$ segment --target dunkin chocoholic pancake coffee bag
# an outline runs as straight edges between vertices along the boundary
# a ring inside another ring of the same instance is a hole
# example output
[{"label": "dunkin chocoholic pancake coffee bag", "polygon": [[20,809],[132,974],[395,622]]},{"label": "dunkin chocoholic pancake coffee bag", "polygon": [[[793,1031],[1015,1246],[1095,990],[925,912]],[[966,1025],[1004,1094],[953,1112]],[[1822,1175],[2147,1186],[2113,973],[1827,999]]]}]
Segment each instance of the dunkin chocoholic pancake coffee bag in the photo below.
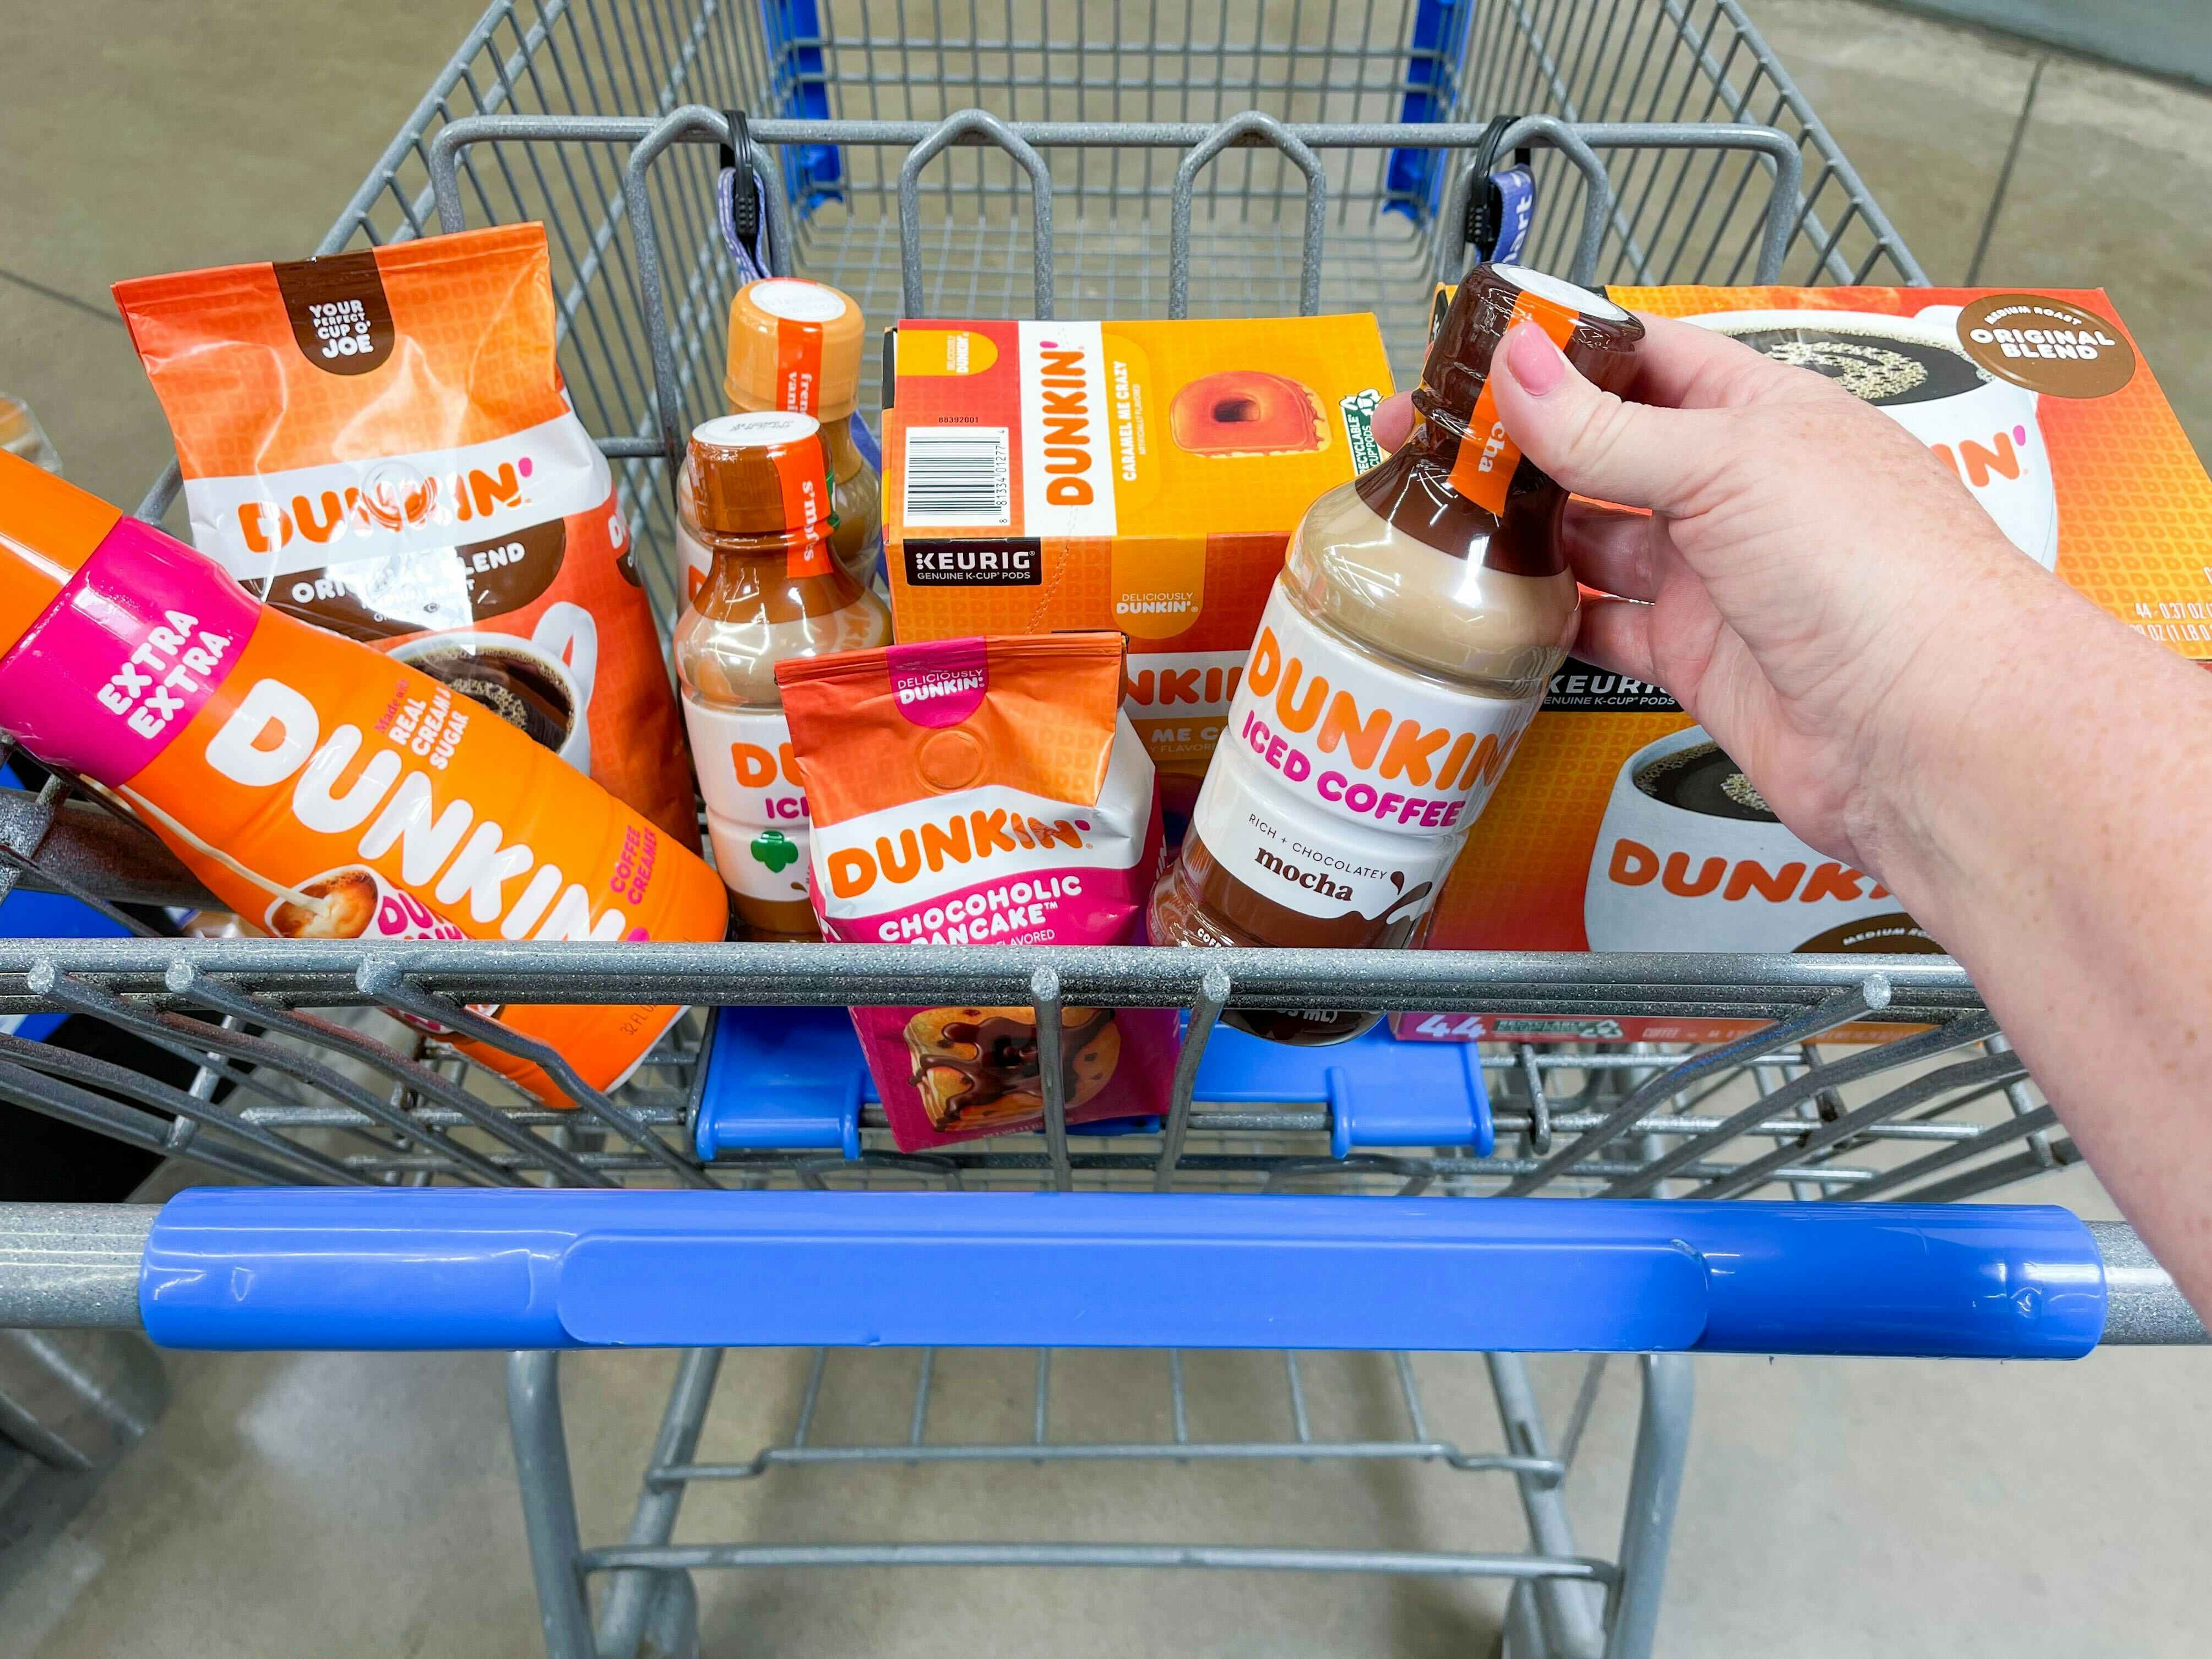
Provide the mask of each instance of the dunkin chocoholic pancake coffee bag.
[{"label": "dunkin chocoholic pancake coffee bag", "polygon": [[[1153,764],[1121,707],[1123,644],[1118,634],[1081,633],[1030,637],[953,640],[783,662],[776,671],[811,817],[811,896],[826,938],[842,943],[1000,944],[1141,944],[1145,901],[1161,866],[1163,839]],[[1035,1012],[1025,1006],[854,1009],[855,1023],[897,1145],[905,1151],[1042,1126],[1043,1070]],[[1177,1043],[1174,1011],[1069,1007],[1061,1010],[1060,1062],[1070,1121],[1164,1111]]]}]

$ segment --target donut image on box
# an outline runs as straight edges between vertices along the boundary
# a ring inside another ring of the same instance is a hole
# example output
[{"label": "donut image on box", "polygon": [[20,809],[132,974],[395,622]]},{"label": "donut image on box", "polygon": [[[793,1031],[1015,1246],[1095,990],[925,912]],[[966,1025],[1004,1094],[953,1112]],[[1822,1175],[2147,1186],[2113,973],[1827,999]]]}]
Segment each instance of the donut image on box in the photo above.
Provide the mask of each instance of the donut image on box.
[{"label": "donut image on box", "polygon": [[[904,1033],[915,1067],[914,1079],[933,1129],[946,1134],[1036,1126],[1043,1115],[1042,1068],[1036,1012],[1027,1006],[934,1008],[915,1015]],[[1061,1009],[1061,1056],[1066,1104],[1072,1109],[1087,1103],[1109,1080],[1120,1059],[1121,1036],[1112,1010],[1069,1007]]]},{"label": "donut image on box", "polygon": [[1328,447],[1329,439],[1319,399],[1309,386],[1287,376],[1259,370],[1240,369],[1213,374],[1184,386],[1174,395],[1170,410],[1170,436],[1176,447],[1192,453],[1221,457],[1316,452]]}]

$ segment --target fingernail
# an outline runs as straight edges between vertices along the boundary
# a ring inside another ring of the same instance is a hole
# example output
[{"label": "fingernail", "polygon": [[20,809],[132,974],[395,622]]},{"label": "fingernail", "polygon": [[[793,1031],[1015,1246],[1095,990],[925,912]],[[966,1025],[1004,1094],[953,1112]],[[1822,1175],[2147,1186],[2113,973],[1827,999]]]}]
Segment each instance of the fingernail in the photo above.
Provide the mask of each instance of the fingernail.
[{"label": "fingernail", "polygon": [[1541,398],[1553,391],[1565,377],[1566,362],[1556,345],[1535,325],[1525,323],[1510,331],[1505,343],[1506,364],[1511,375],[1530,395]]}]

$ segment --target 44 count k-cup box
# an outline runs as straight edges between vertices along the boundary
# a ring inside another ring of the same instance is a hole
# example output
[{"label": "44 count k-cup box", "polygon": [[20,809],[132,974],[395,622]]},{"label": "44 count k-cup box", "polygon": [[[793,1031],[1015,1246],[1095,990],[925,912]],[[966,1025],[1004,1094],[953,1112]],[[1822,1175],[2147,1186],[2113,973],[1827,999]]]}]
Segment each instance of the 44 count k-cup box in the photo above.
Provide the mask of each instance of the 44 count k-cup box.
[{"label": "44 count k-cup box", "polygon": [[[2212,484],[2110,300],[2101,290],[1727,287],[1612,288],[1620,303],[1725,331],[1770,356],[1828,374],[1910,429],[1950,465],[2015,547],[2147,637],[2198,662],[2212,661]],[[1784,829],[1729,757],[1662,691],[1571,658],[1561,665],[1504,781],[1476,824],[1433,910],[1431,949],[1916,953],[1941,951],[1876,878],[1819,853]],[[1725,1041],[1763,1022],[1657,1018],[1591,1020],[1410,1012],[1394,1018],[1399,1036],[1443,1039]],[[1838,1031],[1837,1040],[1887,1038],[1905,1027],[1871,1025]]]}]

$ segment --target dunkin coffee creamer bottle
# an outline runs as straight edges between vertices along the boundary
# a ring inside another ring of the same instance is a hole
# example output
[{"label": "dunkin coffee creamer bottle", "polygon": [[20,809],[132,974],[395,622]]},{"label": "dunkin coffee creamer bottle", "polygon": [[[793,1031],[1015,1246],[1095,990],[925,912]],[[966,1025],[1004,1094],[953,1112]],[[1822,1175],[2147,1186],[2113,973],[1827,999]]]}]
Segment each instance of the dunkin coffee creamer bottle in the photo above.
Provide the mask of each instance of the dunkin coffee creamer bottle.
[{"label": "dunkin coffee creamer bottle", "polygon": [[[246,920],[278,936],[412,939],[718,940],[726,929],[722,887],[702,860],[514,726],[417,669],[258,603],[212,559],[24,461],[0,454],[0,723],[43,760],[72,769],[130,805],[216,895]],[[611,1088],[634,1067],[681,1010],[673,1007],[518,1006],[488,1012],[510,1030],[556,1047],[589,1085]],[[462,1051],[554,1106],[569,1103],[544,1069],[489,1047],[461,1041]]]},{"label": "dunkin coffee creamer bottle", "polygon": [[[725,395],[728,410],[738,414],[778,410],[808,415],[818,420],[832,483],[828,536],[833,557],[865,588],[875,582],[880,550],[882,514],[880,477],[855,444],[851,428],[857,411],[864,319],[857,302],[836,289],[803,279],[772,277],[746,284],[733,296],[729,314]],[[686,596],[696,593],[707,577],[711,561],[704,537],[698,535],[685,477],[678,477],[679,549]]]},{"label": "dunkin coffee creamer bottle", "polygon": [[710,567],[675,629],[674,652],[686,720],[717,866],[744,920],[757,935],[808,939],[820,936],[807,887],[810,858],[806,800],[775,673],[779,661],[882,647],[891,635],[888,608],[831,556],[829,539],[831,486],[821,425],[806,414],[769,412],[717,417],[695,429],[683,472],[692,519]]},{"label": "dunkin coffee creamer bottle", "polygon": [[[1480,267],[1464,281],[1434,338],[1413,402],[1421,418],[1408,442],[1382,464],[1322,496],[1307,513],[1288,549],[1177,860],[1156,887],[1149,917],[1153,941],[1188,945],[1389,948],[1407,945],[1511,755],[1577,629],[1578,590],[1555,544],[1565,492],[1522,456],[1499,422],[1486,381],[1492,352],[1510,325],[1534,320],[1587,376],[1613,390],[1625,384],[1642,326],[1605,298],[1541,274],[1504,264]],[[1380,1016],[1348,1010],[1230,1010],[1223,1018],[1261,1036],[1306,1045],[1342,1041],[1366,1030]]]}]

